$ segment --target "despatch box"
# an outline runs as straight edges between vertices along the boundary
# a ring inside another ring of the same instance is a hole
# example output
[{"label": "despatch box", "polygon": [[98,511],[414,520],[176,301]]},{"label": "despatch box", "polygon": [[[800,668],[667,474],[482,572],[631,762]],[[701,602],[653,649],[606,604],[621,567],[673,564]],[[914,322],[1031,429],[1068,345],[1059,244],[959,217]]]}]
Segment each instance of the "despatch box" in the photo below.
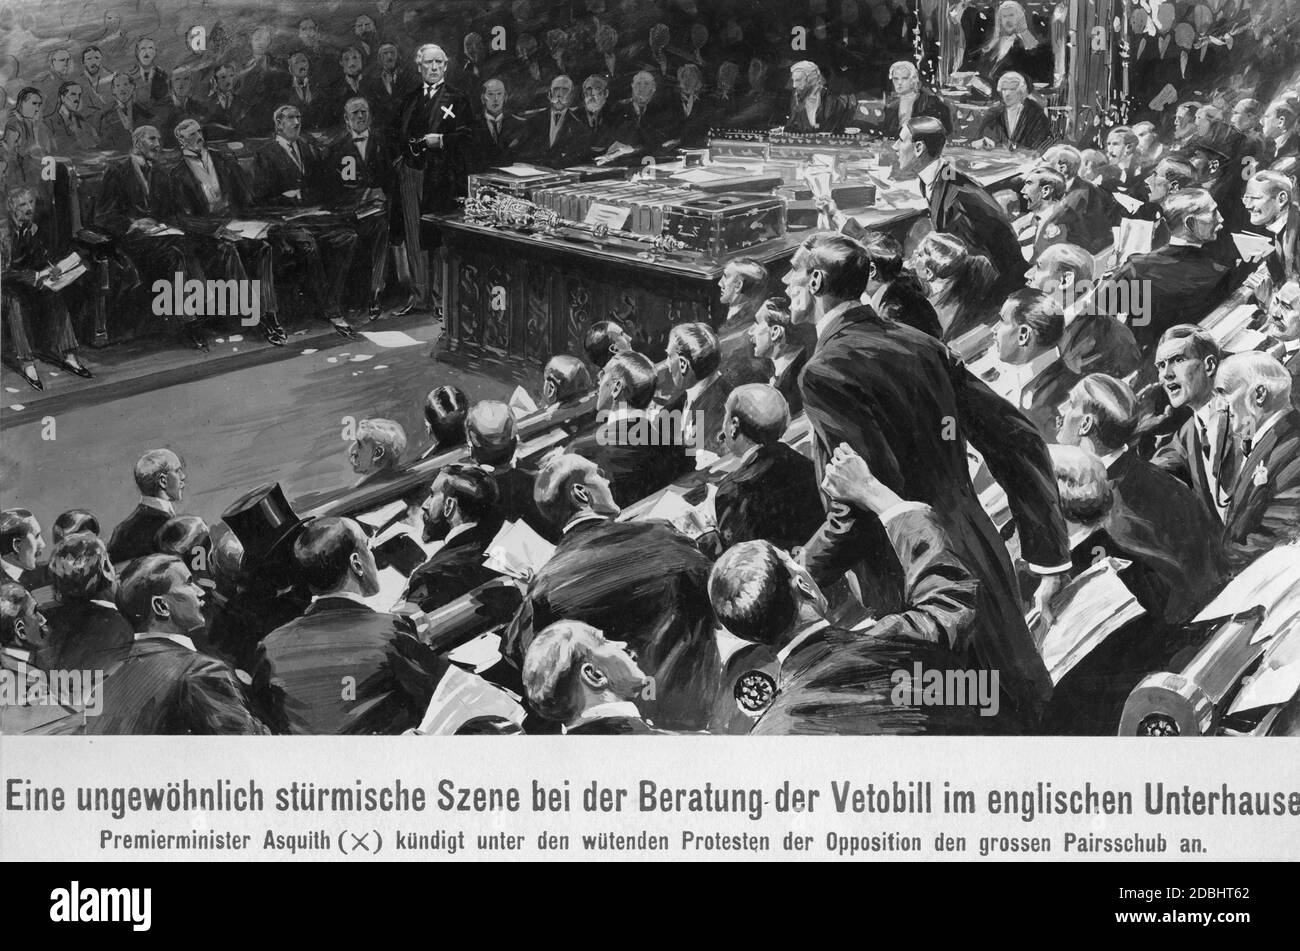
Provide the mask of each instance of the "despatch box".
[{"label": "despatch box", "polygon": [[783,236],[786,230],[786,209],[784,200],[769,195],[732,193],[716,195],[706,195],[672,203],[664,209],[665,231],[689,248],[711,257],[715,257],[752,247]]},{"label": "despatch box", "polygon": [[468,175],[468,194],[473,195],[478,188],[486,186],[515,197],[531,199],[538,190],[578,181],[578,175],[571,172],[539,168],[539,174],[534,175],[518,176],[497,170]]}]

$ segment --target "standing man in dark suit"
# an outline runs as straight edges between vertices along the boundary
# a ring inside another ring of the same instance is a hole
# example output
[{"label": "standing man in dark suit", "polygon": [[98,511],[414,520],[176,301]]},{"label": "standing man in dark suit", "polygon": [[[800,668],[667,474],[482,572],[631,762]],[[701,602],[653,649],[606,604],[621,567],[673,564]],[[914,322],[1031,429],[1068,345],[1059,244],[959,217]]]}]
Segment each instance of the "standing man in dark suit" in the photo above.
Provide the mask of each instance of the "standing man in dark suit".
[{"label": "standing man in dark suit", "polygon": [[492,476],[476,465],[453,463],[440,470],[422,507],[424,542],[442,541],[443,545],[411,574],[401,601],[415,606],[425,613],[433,612],[495,577],[495,573],[483,565],[486,549],[501,525],[498,489]]},{"label": "standing man in dark suit", "polygon": [[650,681],[628,652],[625,643],[607,640],[599,630],[586,623],[561,619],[540,631],[529,646],[522,668],[524,687],[530,704],[545,719],[561,724],[563,733],[574,735],[649,735],[659,733],[642,715],[635,702],[645,691]]},{"label": "standing man in dark suit", "polygon": [[1122,551],[1137,557],[1147,569],[1146,591],[1135,593],[1160,625],[1186,624],[1218,591],[1223,580],[1223,567],[1217,546],[1218,526],[1191,489],[1168,473],[1141,459],[1129,445],[1136,424],[1136,400],[1128,384],[1103,374],[1089,374],[1073,387],[1064,406],[1057,441],[1063,445],[1080,446],[1103,462],[1115,500],[1104,524],[1105,532]]},{"label": "standing man in dark suit", "polygon": [[691,468],[691,459],[685,454],[681,432],[650,418],[648,411],[657,386],[655,365],[644,355],[629,350],[615,354],[601,371],[597,391],[598,429],[576,439],[568,446],[568,452],[585,457],[601,467],[610,482],[613,499],[621,509],[664,487]]},{"label": "standing man in dark suit", "polygon": [[304,615],[273,631],[261,642],[253,675],[252,693],[258,708],[273,732],[282,734],[347,735],[398,734],[419,725],[447,663],[418,641],[406,620],[370,608],[363,600],[379,592],[377,569],[363,529],[352,519],[329,517],[310,522],[293,545],[293,562],[314,596]]},{"label": "standing man in dark suit", "polygon": [[[863,460],[846,447],[840,447],[826,470],[826,488],[834,497],[880,519],[907,580],[902,612],[881,616],[866,632],[833,627],[827,616],[828,603],[816,580],[788,554],[763,541],[746,542],[726,552],[710,572],[709,593],[720,622],[736,637],[776,649],[776,670],[754,670],[739,676],[734,693],[740,713],[755,720],[751,733],[759,735],[818,734],[852,735],[980,732],[981,719],[974,707],[949,704],[918,706],[896,702],[897,670],[911,671],[917,663],[927,670],[962,669],[963,659],[948,647],[965,641],[974,620],[976,582],[956,554],[939,518],[924,504],[906,501],[874,477]],[[987,698],[994,705],[1000,700],[994,687]],[[988,681],[997,684],[995,671]]]},{"label": "standing man in dark suit", "polygon": [[1040,290],[1026,289],[1013,293],[1001,308],[992,346],[1001,365],[996,370],[998,377],[990,382],[990,387],[1018,408],[1033,424],[1045,441],[1055,441],[1057,410],[1081,376],[1063,362],[1060,346],[1064,331],[1064,319],[1050,296]]},{"label": "standing man in dark suit", "polygon": [[104,544],[96,535],[87,532],[69,534],[56,544],[49,563],[49,570],[54,596],[58,603],[49,613],[50,632],[40,654],[42,667],[51,670],[108,669],[129,650],[134,639],[134,630],[116,607],[117,576]]},{"label": "standing man in dark suit", "polygon": [[90,735],[261,735],[267,731],[249,709],[240,680],[226,663],[197,651],[192,638],[203,630],[205,589],[195,583],[186,564],[175,556],[155,554],[133,560],[123,573],[117,595],[117,607],[137,633],[122,662],[105,677],[101,715],[85,717],[85,732]]},{"label": "standing man in dark suit", "polygon": [[[1166,199],[1162,212],[1172,237],[1167,245],[1151,252],[1132,256],[1097,290],[1097,301],[1128,303],[1129,324],[1145,361],[1149,360],[1162,333],[1176,323],[1197,323],[1224,301],[1229,291],[1230,271],[1214,257],[1209,247],[1223,226],[1223,220],[1213,198],[1203,189],[1184,189]],[[1146,297],[1144,309],[1136,306],[1142,295]],[[1110,312],[1118,316],[1119,309]]]},{"label": "standing man in dark suit", "polygon": [[373,69],[362,81],[363,92],[374,113],[374,124],[388,132],[399,111],[403,100],[415,81],[409,69],[399,65],[400,55],[397,45],[389,40],[380,44]]},{"label": "standing man in dark suit", "polygon": [[168,73],[156,65],[157,48],[154,39],[148,36],[143,36],[137,39],[135,46],[135,62],[128,74],[133,82],[135,100],[151,114],[155,108],[164,104],[170,93],[170,79]]},{"label": "standing man in dark suit", "polygon": [[131,148],[131,135],[137,126],[153,120],[153,111],[139,102],[135,96],[134,80],[128,72],[120,72],[113,76],[111,87],[114,101],[100,113],[98,135],[101,149],[125,152]]},{"label": "standing man in dark suit", "polygon": [[[970,439],[1009,498],[1024,560],[1042,579],[1034,598],[1046,611],[1070,567],[1068,542],[1050,459],[1042,439],[1023,415],[976,378],[938,341],[917,331],[882,319],[860,302],[869,274],[869,259],[860,244],[837,234],[810,237],[795,254],[785,280],[796,320],[817,324],[818,345],[801,378],[806,413],[813,427],[817,472],[823,473],[835,448],[844,442],[861,454],[879,479],[904,498],[929,504],[952,539],[954,550],[979,582],[977,619],[968,637],[949,645],[974,669],[999,671],[1006,702],[1001,722],[1009,730],[1031,728],[1051,693],[1051,682],[1026,625],[1016,576],[1001,537],[980,504],[969,475],[965,444]],[[900,604],[902,572],[879,520],[832,505],[826,522],[805,549],[804,562],[820,585],[834,583],[846,569],[855,568],[868,606],[885,613]],[[940,137],[942,125],[926,118],[909,124],[932,123]]]},{"label": "standing man in dark suit", "polygon": [[62,275],[35,223],[36,193],[32,187],[22,185],[9,188],[7,195],[9,210],[7,231],[0,231],[0,308],[8,330],[12,353],[29,385],[38,390],[44,390],[35,366],[34,340],[39,340],[43,358],[83,378],[91,378],[92,374],[82,363],[77,353],[78,347],[64,295],[67,289],[55,290],[48,285]]},{"label": "standing man in dark suit", "polygon": [[1224,359],[1215,377],[1215,397],[1226,405],[1243,460],[1232,487],[1224,524],[1223,547],[1232,574],[1239,573],[1261,554],[1300,535],[1300,413],[1291,404],[1292,378],[1276,358],[1260,351],[1235,354]]},{"label": "standing man in dark suit", "polygon": [[474,118],[472,144],[473,168],[480,171],[513,163],[525,138],[524,124],[519,118],[504,111],[508,96],[506,84],[496,77],[483,82],[481,96],[482,112]]},{"label": "standing man in dark suit", "polygon": [[718,534],[724,549],[745,541],[763,539],[786,552],[803,545],[816,533],[824,518],[813,462],[781,440],[789,424],[789,408],[777,389],[763,384],[745,384],[728,394],[721,430],[721,451],[740,460],[739,467],[722,478],[714,502]]},{"label": "standing man in dark suit", "polygon": [[1191,324],[1180,324],[1170,328],[1161,336],[1155,355],[1156,376],[1168,399],[1171,414],[1188,413],[1187,419],[1152,456],[1152,464],[1169,473],[1191,488],[1208,511],[1221,523],[1227,508],[1231,486],[1240,465],[1239,453],[1234,443],[1227,411],[1214,398],[1214,381],[1222,356],[1218,342],[1210,332]]},{"label": "standing man in dark suit", "polygon": [[[125,158],[111,163],[104,172],[95,209],[95,227],[113,236],[119,248],[131,259],[146,286],[151,287],[156,279],[171,281],[176,274],[202,279],[203,274],[188,249],[189,242],[185,237],[153,233],[164,224],[169,202],[167,174],[161,163],[162,141],[158,128],[144,124],[133,132],[131,153]],[[198,350],[207,350],[201,317],[178,316],[189,343]]]},{"label": "standing man in dark suit", "polygon": [[1020,73],[1006,72],[998,79],[997,88],[1001,102],[988,111],[975,134],[975,148],[999,148],[1039,150],[1053,135],[1051,123],[1042,107],[1030,98],[1028,83]]},{"label": "standing man in dark suit", "polygon": [[498,522],[523,520],[542,537],[553,542],[558,540],[559,534],[539,512],[534,496],[536,472],[516,466],[515,457],[519,443],[514,415],[507,403],[480,399],[468,412],[465,422],[466,441],[472,460],[491,476],[498,490],[499,508],[496,514]]},{"label": "standing man in dark suit", "polygon": [[[276,136],[259,150],[254,159],[255,193],[262,204],[293,207],[315,205],[322,199],[325,158],[313,140],[301,134],[304,119],[295,105],[284,105],[274,111]],[[305,288],[322,316],[346,339],[357,336],[342,314],[342,295],[358,239],[356,231],[337,224],[321,225],[286,223],[275,227],[271,237],[292,256],[304,263],[308,272]]]},{"label": "standing man in dark suit", "polygon": [[942,153],[947,140],[947,132],[938,120],[928,117],[912,119],[904,125],[894,146],[899,158],[899,171],[904,174],[915,172],[919,178],[922,197],[927,201],[933,230],[958,236],[977,254],[983,254],[998,269],[999,278],[990,294],[1005,295],[1023,286],[1025,264],[1016,235],[1002,206],[978,183],[943,160]]},{"label": "standing man in dark suit", "polygon": [[789,114],[783,124],[786,132],[806,132],[843,133],[845,128],[852,123],[857,110],[857,104],[853,95],[835,95],[825,88],[824,81],[820,68],[812,61],[800,61],[790,67],[792,96]]},{"label": "standing man in dark suit", "polygon": [[148,450],[138,459],[133,472],[135,484],[140,493],[140,501],[130,515],[115,527],[108,545],[108,554],[115,564],[155,552],[154,537],[159,529],[176,514],[174,506],[183,500],[187,481],[184,463],[176,453],[167,449]]},{"label": "standing man in dark suit", "polygon": [[435,227],[421,221],[421,214],[446,214],[456,209],[456,198],[464,195],[473,117],[472,105],[464,93],[448,87],[445,81],[447,58],[442,48],[434,44],[424,44],[416,51],[415,60],[422,82],[409,92],[398,113],[395,128],[396,145],[404,154],[404,170],[399,180],[403,203],[405,241],[415,290],[413,300],[398,311],[399,316],[419,306],[429,304],[429,273],[426,252],[439,247],[440,241]]},{"label": "standing man in dark suit", "polygon": [[609,483],[592,461],[564,453],[548,461],[538,474],[536,497],[541,512],[563,532],[555,552],[531,582],[520,611],[507,629],[502,652],[522,668],[535,634],[559,620],[583,622],[599,629],[610,639],[625,642],[655,684],[654,698],[643,698],[638,707],[664,729],[703,729],[715,702],[720,664],[714,633],[715,622],[707,591],[709,562],[691,540],[663,522],[614,522],[620,510],[612,496]]},{"label": "standing man in dark suit", "polygon": [[237,161],[224,154],[207,149],[201,125],[193,118],[179,123],[174,131],[181,148],[181,159],[170,169],[167,193],[169,200],[167,211],[202,249],[210,271],[216,271],[225,279],[257,279],[260,290],[261,319],[258,328],[269,343],[282,347],[288,338],[276,317],[275,273],[273,249],[269,238],[233,238],[225,236],[224,227],[236,214],[247,213],[252,206],[252,192]]},{"label": "standing man in dark suit", "polygon": [[365,98],[355,97],[347,100],[343,107],[344,134],[329,149],[325,157],[323,186],[327,202],[332,208],[353,214],[364,213],[363,217],[355,218],[358,248],[356,261],[366,266],[367,308],[371,321],[380,317],[379,297],[384,285],[391,230],[398,205],[394,168],[398,154],[383,130],[373,127],[369,103]]},{"label": "standing man in dark suit", "polygon": [[549,108],[536,113],[525,120],[521,153],[528,160],[550,168],[562,168],[588,160],[585,151],[586,138],[580,118],[571,108],[573,84],[569,76],[557,75],[551,81],[549,95]]}]

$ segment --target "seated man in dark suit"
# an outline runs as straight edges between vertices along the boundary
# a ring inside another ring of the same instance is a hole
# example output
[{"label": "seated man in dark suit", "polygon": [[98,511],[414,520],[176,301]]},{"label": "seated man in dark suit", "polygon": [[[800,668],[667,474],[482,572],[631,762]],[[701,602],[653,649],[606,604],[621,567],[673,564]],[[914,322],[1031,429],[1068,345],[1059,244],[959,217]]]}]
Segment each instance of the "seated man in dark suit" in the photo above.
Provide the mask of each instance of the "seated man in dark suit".
[{"label": "seated man in dark suit", "polygon": [[713,112],[702,94],[703,80],[699,67],[691,62],[677,69],[677,95],[672,97],[665,111],[669,129],[668,138],[664,143],[664,148],[697,149],[707,147],[709,130],[713,120]]},{"label": "seated man in dark suit", "polygon": [[739,677],[734,694],[740,712],[755,720],[751,733],[759,735],[816,734],[861,735],[875,734],[974,733],[994,719],[981,719],[976,704],[983,700],[993,715],[1000,701],[995,671],[986,677],[980,697],[966,697],[963,703],[915,706],[910,691],[897,702],[897,671],[921,667],[938,672],[963,667],[945,645],[961,642],[974,614],[975,581],[955,554],[945,532],[926,504],[907,502],[875,478],[861,458],[843,446],[827,469],[826,488],[837,498],[878,515],[906,573],[902,611],[880,617],[866,633],[835,628],[827,618],[827,600],[812,576],[785,552],[764,541],[745,542],[723,554],[709,576],[709,594],[719,620],[734,636],[777,649],[777,670],[755,670]]},{"label": "seated man in dark suit", "polygon": [[1105,139],[1105,153],[1110,165],[1117,169],[1120,176],[1113,189],[1141,200],[1145,200],[1144,174],[1139,164],[1137,153],[1139,142],[1137,134],[1128,126],[1117,126],[1110,129]]},{"label": "seated man in dark suit", "polygon": [[1162,624],[1175,625],[1189,621],[1218,591],[1222,580],[1222,562],[1216,549],[1217,530],[1210,515],[1192,490],[1170,475],[1140,458],[1129,446],[1136,422],[1136,402],[1132,389],[1124,382],[1102,374],[1090,374],[1076,384],[1063,408],[1057,442],[1069,446],[1079,445],[1102,461],[1114,495],[1114,505],[1105,523],[1106,532],[1119,548],[1140,557],[1150,572],[1151,590],[1138,594],[1144,605]]},{"label": "seated man in dark suit", "polygon": [[722,450],[742,461],[739,467],[721,479],[714,502],[718,533],[723,549],[754,539],[766,540],[785,551],[804,545],[816,532],[825,518],[813,462],[781,440],[789,424],[789,408],[777,390],[765,384],[746,384],[728,394],[721,431]]},{"label": "seated man in dark suit", "polygon": [[1282,99],[1272,102],[1264,113],[1262,124],[1263,145],[1260,156],[1260,165],[1271,166],[1276,162],[1287,157],[1300,156],[1300,134],[1297,130],[1298,116],[1294,102]]},{"label": "seated man in dark suit", "polygon": [[852,95],[834,95],[825,86],[820,68],[812,61],[799,61],[790,67],[792,96],[790,112],[783,125],[786,132],[816,132],[843,133],[845,128],[852,123],[857,110],[857,103]]},{"label": "seated man in dark suit", "polygon": [[1081,376],[1063,362],[1060,346],[1064,330],[1064,319],[1053,299],[1041,290],[1025,289],[1012,294],[1002,306],[992,345],[1001,364],[995,371],[999,375],[988,382],[991,388],[1016,406],[1033,424],[1047,442],[1055,439],[1057,410]]},{"label": "seated man in dark suit", "polygon": [[415,80],[408,66],[399,66],[400,55],[397,45],[389,40],[380,44],[372,72],[361,82],[364,93],[375,114],[375,125],[387,129],[399,112],[402,100]]},{"label": "seated man in dark suit", "polygon": [[232,63],[222,63],[211,74],[211,91],[207,101],[203,123],[204,134],[210,141],[221,141],[240,138],[256,127],[252,117],[253,105],[247,98],[235,91],[237,72]]},{"label": "seated man in dark suit", "polygon": [[322,127],[328,129],[336,128],[344,114],[347,101],[357,98],[366,98],[362,78],[363,56],[361,49],[356,46],[348,46],[339,55],[338,61],[340,73],[325,91],[324,100],[321,106],[321,119]]},{"label": "seated man in dark suit", "polygon": [[988,111],[975,134],[975,148],[999,148],[1038,150],[1052,137],[1051,123],[1042,107],[1029,97],[1029,88],[1024,76],[1015,72],[1006,72],[998,79],[997,89],[1001,102]]},{"label": "seated man in dark suit", "polygon": [[95,150],[99,145],[99,136],[91,121],[81,113],[83,95],[81,83],[74,81],[65,81],[58,87],[58,105],[53,113],[46,120],[57,155],[72,156]]},{"label": "seated man in dark suit", "polygon": [[1007,294],[1023,286],[1025,263],[1019,244],[1007,214],[1000,204],[976,181],[943,160],[942,153],[947,141],[947,132],[938,120],[926,117],[912,119],[902,127],[895,148],[899,158],[898,170],[902,174],[916,173],[920,181],[922,195],[927,201],[933,231],[959,236],[974,253],[986,256],[999,274],[992,292],[994,296]]},{"label": "seated man in dark suit", "polygon": [[426,397],[423,408],[426,431],[433,441],[420,456],[424,460],[436,452],[444,451],[465,443],[465,422],[470,404],[464,391],[455,386],[439,386],[430,391]]},{"label": "seated man in dark suit", "polygon": [[587,161],[586,148],[587,137],[579,116],[571,109],[573,94],[573,82],[568,76],[558,75],[550,82],[549,109],[534,114],[523,122],[523,141],[519,151],[526,160],[551,168],[562,168]]},{"label": "seated man in dark suit", "polygon": [[666,418],[667,426],[650,417],[649,411],[657,385],[655,366],[647,357],[634,351],[625,351],[614,356],[600,373],[597,395],[598,429],[572,441],[567,451],[592,460],[602,468],[610,480],[614,499],[620,507],[629,505],[664,487],[691,468],[691,459],[686,454],[680,425],[673,427],[672,422],[680,423],[681,416]]},{"label": "seated man in dark suit", "polygon": [[1113,227],[1119,224],[1123,211],[1111,194],[1080,175],[1082,156],[1078,149],[1068,144],[1059,144],[1047,149],[1043,155],[1043,162],[1056,168],[1065,179],[1066,187],[1062,203],[1072,209],[1079,217],[1083,228],[1073,241],[1095,255],[1113,243]]},{"label": "seated man in dark suit", "polygon": [[727,395],[732,390],[732,383],[720,373],[721,353],[717,335],[706,323],[699,322],[673,325],[666,348],[669,373],[676,392],[662,410],[679,414],[685,444],[711,450],[716,446]]},{"label": "seated man in dark suit", "polygon": [[519,445],[514,414],[505,402],[481,400],[470,409],[465,421],[466,439],[472,460],[484,469],[494,480],[499,496],[498,518],[500,522],[524,520],[535,532],[553,542],[558,540],[559,534],[539,512],[534,497],[536,471],[516,467],[515,456]]},{"label": "seated man in dark suit", "polygon": [[563,733],[577,735],[647,735],[659,732],[643,717],[635,702],[647,688],[649,679],[629,654],[625,644],[605,639],[601,631],[581,621],[560,620],[537,633],[525,655],[522,674],[527,697],[533,708],[545,719],[561,724]]},{"label": "seated man in dark suit", "polygon": [[952,127],[951,111],[941,98],[924,88],[916,66],[912,61],[904,60],[894,63],[890,68],[888,77],[892,84],[894,94],[885,107],[883,120],[876,130],[886,139],[893,139],[898,136],[902,123],[914,117],[928,116],[937,119],[950,131]]},{"label": "seated man in dark suit", "polygon": [[1097,291],[1098,302],[1116,302],[1109,312],[1117,314],[1126,311],[1129,315],[1128,322],[1145,360],[1149,359],[1161,334],[1176,323],[1197,323],[1228,297],[1230,271],[1216,259],[1208,247],[1222,228],[1223,220],[1213,198],[1203,189],[1184,189],[1166,199],[1163,215],[1171,233],[1169,244],[1152,252],[1132,256]]},{"label": "seated man in dark suit", "polygon": [[120,663],[104,680],[102,713],[84,718],[87,735],[240,735],[263,734],[267,731],[250,710],[240,682],[228,664],[197,651],[193,639],[204,628],[203,604],[206,590],[195,583],[186,564],[174,556],[153,554],[132,561],[123,572],[116,599],[118,609],[137,633]]},{"label": "seated man in dark suit", "polygon": [[808,358],[808,349],[804,343],[804,336],[792,319],[788,297],[770,297],[757,310],[749,335],[753,345],[754,357],[771,360],[773,367],[773,374],[768,382],[784,398],[790,414],[796,415],[802,411],[803,403],[798,381],[800,373]]},{"label": "seated man in dark suit", "polygon": [[352,519],[328,517],[311,522],[293,544],[293,563],[312,591],[312,603],[302,616],[272,631],[260,644],[251,689],[259,710],[274,733],[341,735],[398,734],[419,725],[447,662],[417,640],[407,620],[369,608],[362,600],[379,593],[377,570],[364,530]]},{"label": "seated man in dark suit", "polygon": [[[198,249],[199,241],[191,242],[182,236],[155,233],[166,226],[163,220],[169,207],[167,174],[161,163],[162,140],[157,128],[143,124],[133,132],[131,154],[109,165],[104,173],[95,210],[95,226],[115,238],[120,249],[132,260],[146,287],[152,287],[155,280],[162,279],[170,283],[176,274],[203,280],[203,272],[190,248]],[[202,316],[176,315],[190,344],[197,349],[207,350]]]},{"label": "seated man in dark suit", "polygon": [[1291,404],[1292,377],[1275,357],[1258,351],[1235,354],[1224,359],[1215,377],[1215,395],[1227,408],[1243,459],[1230,493],[1230,500],[1224,518],[1223,547],[1232,574],[1239,573],[1260,555],[1278,545],[1288,543],[1300,535],[1300,413]]},{"label": "seated man in dark suit", "polygon": [[615,141],[632,149],[618,158],[619,164],[639,164],[644,157],[658,155],[663,142],[670,137],[671,132],[667,125],[666,111],[661,100],[656,97],[657,81],[650,71],[641,71],[634,76],[631,83],[631,98],[622,105],[615,117]]},{"label": "seated man in dark suit", "polygon": [[365,267],[366,306],[370,320],[378,319],[381,313],[379,299],[384,284],[393,211],[399,203],[396,191],[395,166],[397,151],[385,133],[373,126],[368,101],[360,96],[347,99],[343,107],[344,135],[329,148],[325,158],[323,188],[329,207],[354,215],[357,234],[357,262]]},{"label": "seated man in dark suit", "polygon": [[1264,328],[1274,345],[1269,350],[1270,354],[1280,361],[1293,380],[1292,397],[1293,405],[1300,403],[1300,387],[1295,385],[1300,375],[1300,281],[1290,280],[1273,291],[1268,308],[1268,321]]},{"label": "seated man in dark suit", "polygon": [[401,600],[427,613],[442,607],[496,576],[494,572],[483,565],[486,548],[501,526],[498,488],[492,476],[476,465],[452,464],[440,470],[422,507],[424,528],[423,537],[426,542],[443,541],[442,547],[412,573]]},{"label": "seated man in dark suit", "polygon": [[36,194],[32,187],[19,185],[8,190],[8,230],[0,233],[0,307],[8,333],[11,357],[18,365],[26,381],[38,391],[44,388],[35,366],[37,354],[32,342],[39,340],[42,358],[86,379],[92,376],[77,354],[78,345],[65,300],[65,290],[55,290],[48,286],[62,275],[35,222]]},{"label": "seated man in dark suit", "polygon": [[[324,157],[312,139],[302,137],[303,118],[297,106],[287,105],[276,109],[274,115],[276,137],[257,152],[254,162],[255,194],[259,202],[274,206],[297,207],[315,205],[321,198]],[[273,238],[288,251],[290,256],[304,264],[308,273],[304,286],[321,313],[341,336],[352,339],[356,335],[344,318],[341,309],[342,294],[357,242],[356,231],[337,225],[306,225],[294,223],[279,225],[274,229]]]},{"label": "seated man in dark suit", "polygon": [[249,213],[252,203],[251,190],[237,161],[221,153],[208,149],[201,126],[196,120],[188,119],[178,124],[174,131],[181,148],[181,159],[170,169],[168,195],[170,200],[167,215],[176,219],[192,240],[205,249],[205,259],[216,263],[213,267],[223,279],[256,280],[260,289],[261,320],[257,328],[272,345],[283,346],[288,338],[277,319],[276,279],[272,246],[269,238],[233,238],[225,236],[224,227],[235,215]]},{"label": "seated man in dark suit", "polygon": [[525,137],[524,123],[516,116],[505,111],[508,96],[507,87],[501,79],[493,78],[483,83],[481,101],[483,108],[482,114],[475,116],[473,122],[472,141],[473,169],[481,170],[513,164]]},{"label": "seated man in dark suit", "polygon": [[115,564],[155,552],[154,535],[175,513],[174,505],[183,499],[186,482],[184,463],[176,453],[167,449],[149,450],[141,456],[134,467],[134,479],[140,494],[140,502],[130,515],[115,527],[108,545],[108,554]]},{"label": "seated man in dark suit", "polygon": [[58,605],[49,612],[50,633],[41,651],[41,665],[47,669],[108,669],[129,650],[134,638],[133,628],[118,610],[114,600],[117,592],[117,577],[104,544],[96,535],[86,532],[71,534],[57,543],[49,563],[52,588]]},{"label": "seated man in dark suit", "polygon": [[614,321],[597,321],[590,326],[584,338],[584,351],[592,365],[599,371],[604,368],[617,353],[634,350],[632,338],[620,324]]},{"label": "seated man in dark suit", "polygon": [[[1080,313],[1071,308],[1065,313],[1065,330],[1060,346],[1065,363],[1080,373],[1101,372],[1120,377],[1126,376],[1140,366],[1140,352],[1131,330],[1114,316],[1092,312]],[[1028,286],[1054,296],[1061,301],[1074,300],[1074,288],[1092,283],[1095,267],[1094,256],[1081,246],[1070,244],[1055,244],[1046,248],[1038,257],[1027,272]]]},{"label": "seated man in dark suit", "polygon": [[206,123],[206,105],[192,95],[195,80],[193,71],[186,69],[177,69],[172,72],[172,85],[168,96],[154,109],[151,124],[163,131],[164,145],[170,149],[178,147],[173,131],[179,123],[188,118],[192,118],[202,123]]},{"label": "seated man in dark suit", "polygon": [[1086,232],[1086,227],[1073,207],[1063,200],[1066,188],[1064,177],[1052,167],[1044,165],[1035,168],[1025,175],[1021,193],[1029,220],[1018,235],[1028,259],[1034,260],[1054,244],[1077,242]]},{"label": "seated man in dark suit", "polygon": [[[585,161],[589,162],[611,151],[619,142],[619,135],[622,131],[617,108],[609,104],[610,80],[602,75],[591,75],[584,80],[582,88],[583,108],[581,115],[583,130],[586,138]],[[631,142],[624,142],[622,146],[631,147]]]},{"label": "seated man in dark suit", "polygon": [[46,548],[41,525],[29,509],[15,508],[0,512],[0,570],[10,580],[21,584],[29,590],[34,590],[46,583],[46,571],[37,563]]},{"label": "seated man in dark suit", "polygon": [[555,552],[530,583],[522,607],[504,635],[503,653],[521,668],[536,634],[561,619],[589,623],[610,639],[625,642],[655,684],[654,697],[642,697],[638,707],[664,729],[699,730],[706,724],[715,701],[720,663],[714,635],[714,617],[706,592],[709,562],[690,539],[663,522],[614,522],[620,510],[613,497],[610,484],[594,462],[566,453],[550,459],[539,472],[536,493],[539,510],[563,533]]}]

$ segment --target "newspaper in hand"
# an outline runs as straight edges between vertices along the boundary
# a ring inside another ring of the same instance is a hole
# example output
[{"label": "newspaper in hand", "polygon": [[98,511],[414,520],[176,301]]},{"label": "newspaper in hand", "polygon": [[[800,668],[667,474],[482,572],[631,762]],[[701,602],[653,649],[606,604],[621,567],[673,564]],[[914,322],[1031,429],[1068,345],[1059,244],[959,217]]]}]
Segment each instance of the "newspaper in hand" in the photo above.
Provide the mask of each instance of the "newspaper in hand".
[{"label": "newspaper in hand", "polygon": [[[1145,612],[1117,573],[1132,563],[1109,556],[1100,560],[1065,586],[1053,601],[1054,621],[1041,640],[1040,653],[1054,684],[1059,683],[1069,671],[1109,636]],[[1035,614],[1027,618],[1030,627],[1036,634],[1043,630],[1041,618]]]},{"label": "newspaper in hand", "polygon": [[468,721],[485,717],[497,717],[518,725],[522,724],[525,714],[523,707],[509,694],[475,674],[465,671],[454,665],[449,665],[439,681],[423,718],[415,733],[421,735],[445,736],[452,735]]},{"label": "newspaper in hand", "polygon": [[555,547],[537,534],[523,519],[513,522],[506,521],[486,549],[484,566],[498,573],[528,583],[555,553]]}]

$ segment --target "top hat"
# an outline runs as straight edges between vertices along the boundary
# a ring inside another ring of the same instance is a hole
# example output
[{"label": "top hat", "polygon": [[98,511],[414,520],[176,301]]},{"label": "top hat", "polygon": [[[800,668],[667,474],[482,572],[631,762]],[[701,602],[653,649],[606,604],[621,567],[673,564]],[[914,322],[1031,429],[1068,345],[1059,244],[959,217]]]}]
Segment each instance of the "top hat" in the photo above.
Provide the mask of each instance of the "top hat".
[{"label": "top hat", "polygon": [[222,519],[234,533],[244,548],[243,568],[247,570],[262,565],[287,564],[291,544],[306,524],[293,510],[287,501],[278,483],[268,483],[255,488],[231,505],[222,515]]}]

